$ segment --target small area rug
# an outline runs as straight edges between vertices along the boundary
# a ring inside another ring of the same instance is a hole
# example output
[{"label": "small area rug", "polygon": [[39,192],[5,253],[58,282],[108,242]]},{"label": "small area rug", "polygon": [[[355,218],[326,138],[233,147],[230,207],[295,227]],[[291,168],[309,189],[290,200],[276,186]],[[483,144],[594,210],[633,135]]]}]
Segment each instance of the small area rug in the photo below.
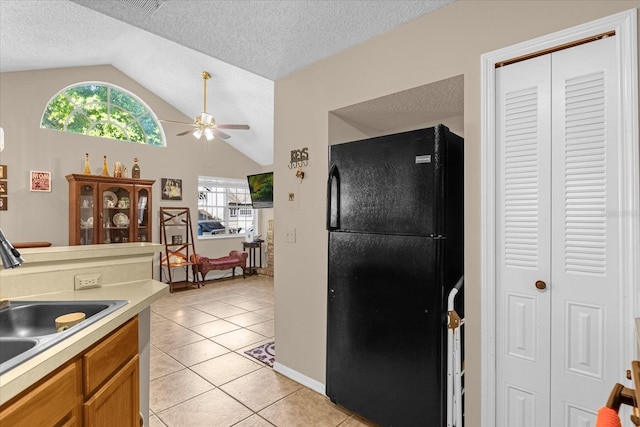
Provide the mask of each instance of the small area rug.
[{"label": "small area rug", "polygon": [[258,347],[245,351],[244,353],[272,367],[275,361],[275,342],[271,342],[262,345]]}]

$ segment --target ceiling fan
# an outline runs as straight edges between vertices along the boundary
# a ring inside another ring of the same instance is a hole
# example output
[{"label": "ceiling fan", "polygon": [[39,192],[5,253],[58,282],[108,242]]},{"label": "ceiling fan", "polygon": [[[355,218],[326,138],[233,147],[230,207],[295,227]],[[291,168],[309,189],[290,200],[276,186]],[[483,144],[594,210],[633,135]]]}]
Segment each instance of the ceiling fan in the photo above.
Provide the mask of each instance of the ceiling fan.
[{"label": "ceiling fan", "polygon": [[203,71],[202,74],[204,88],[203,91],[204,104],[203,108],[203,112],[196,116],[193,123],[159,119],[162,122],[173,123],[191,126],[195,128],[178,133],[177,136],[182,136],[190,134],[199,139],[203,136],[209,141],[213,140],[214,136],[224,139],[230,138],[230,135],[229,135],[219,129],[229,129],[246,130],[250,129],[250,125],[238,124],[216,124],[216,122],[212,115],[206,112],[206,88],[207,80],[212,76],[207,71]]}]

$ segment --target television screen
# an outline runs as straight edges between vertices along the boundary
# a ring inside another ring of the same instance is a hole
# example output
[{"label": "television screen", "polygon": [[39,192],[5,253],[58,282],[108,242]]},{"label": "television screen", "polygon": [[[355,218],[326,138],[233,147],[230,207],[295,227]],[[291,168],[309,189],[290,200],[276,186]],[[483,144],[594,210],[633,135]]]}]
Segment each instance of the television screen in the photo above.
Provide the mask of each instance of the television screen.
[{"label": "television screen", "polygon": [[248,184],[253,207],[254,209],[269,208],[273,208],[273,172],[266,172],[268,173],[263,173],[247,176]]}]

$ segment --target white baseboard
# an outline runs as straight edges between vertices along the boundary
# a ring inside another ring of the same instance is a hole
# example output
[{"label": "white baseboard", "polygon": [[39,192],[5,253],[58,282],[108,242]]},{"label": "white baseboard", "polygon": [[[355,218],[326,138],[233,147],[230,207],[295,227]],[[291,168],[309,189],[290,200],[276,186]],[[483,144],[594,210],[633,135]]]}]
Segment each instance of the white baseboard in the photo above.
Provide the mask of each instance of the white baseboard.
[{"label": "white baseboard", "polygon": [[326,395],[326,389],[325,384],[313,379],[294,370],[278,362],[275,362],[273,368],[274,370],[287,377],[321,394]]}]

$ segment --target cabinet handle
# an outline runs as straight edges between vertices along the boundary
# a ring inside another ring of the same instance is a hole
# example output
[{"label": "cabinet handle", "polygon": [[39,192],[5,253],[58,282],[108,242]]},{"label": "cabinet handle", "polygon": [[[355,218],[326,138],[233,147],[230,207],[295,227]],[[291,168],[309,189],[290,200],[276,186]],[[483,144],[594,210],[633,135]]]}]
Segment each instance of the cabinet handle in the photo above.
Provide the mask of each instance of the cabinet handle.
[{"label": "cabinet handle", "polygon": [[545,290],[547,286],[545,282],[540,280],[539,280],[535,282],[535,287],[539,290]]}]

